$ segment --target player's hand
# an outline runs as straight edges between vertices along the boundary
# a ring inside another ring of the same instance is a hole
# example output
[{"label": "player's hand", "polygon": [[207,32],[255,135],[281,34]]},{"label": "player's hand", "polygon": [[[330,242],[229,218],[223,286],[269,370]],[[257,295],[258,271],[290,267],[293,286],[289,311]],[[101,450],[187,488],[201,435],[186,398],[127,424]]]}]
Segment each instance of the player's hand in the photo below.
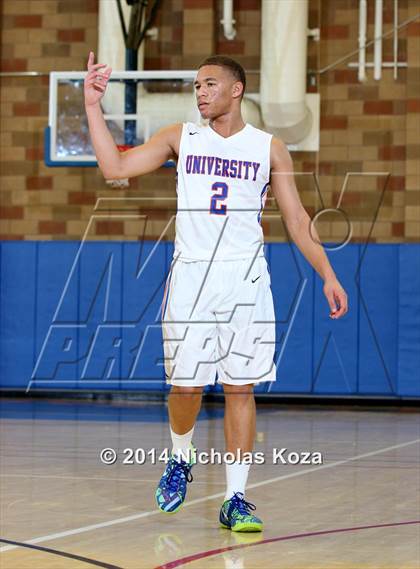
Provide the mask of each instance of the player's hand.
[{"label": "player's hand", "polygon": [[[112,69],[105,64],[94,63],[94,53],[90,51],[87,66],[88,72],[84,80],[84,89],[85,105],[88,106],[98,104],[105,92],[106,87],[112,71]],[[104,71],[103,68],[107,68]]]},{"label": "player's hand", "polygon": [[330,318],[336,319],[341,317],[348,312],[348,304],[347,295],[337,279],[327,279],[324,283],[323,291],[326,297],[330,307]]}]

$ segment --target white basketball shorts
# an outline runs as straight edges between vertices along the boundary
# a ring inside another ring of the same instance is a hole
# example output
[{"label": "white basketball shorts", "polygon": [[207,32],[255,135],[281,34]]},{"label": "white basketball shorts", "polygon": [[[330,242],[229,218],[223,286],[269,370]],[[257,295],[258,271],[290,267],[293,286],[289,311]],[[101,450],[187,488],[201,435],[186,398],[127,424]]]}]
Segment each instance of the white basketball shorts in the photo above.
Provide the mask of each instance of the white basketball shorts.
[{"label": "white basketball shorts", "polygon": [[276,380],[276,367],[273,360],[275,348],[275,318],[270,275],[265,257],[229,261],[182,261],[174,258],[167,278],[162,306],[162,322],[165,374],[167,383],[171,385],[196,387],[215,384],[216,376],[218,382],[236,385],[253,384]]}]

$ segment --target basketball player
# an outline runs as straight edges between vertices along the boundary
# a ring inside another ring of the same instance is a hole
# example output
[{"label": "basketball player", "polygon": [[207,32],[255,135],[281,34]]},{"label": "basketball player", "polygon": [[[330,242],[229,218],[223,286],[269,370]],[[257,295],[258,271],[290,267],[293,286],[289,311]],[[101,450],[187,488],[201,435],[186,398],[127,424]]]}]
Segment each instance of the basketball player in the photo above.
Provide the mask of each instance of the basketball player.
[{"label": "basketball player", "polygon": [[200,409],[203,387],[218,380],[223,386],[225,398],[224,432],[227,452],[234,454],[236,460],[226,466],[227,490],[220,512],[220,525],[233,531],[261,531],[264,523],[253,513],[255,506],[244,499],[250,463],[243,458],[253,450],[256,425],[254,385],[276,379],[276,367],[274,363],[275,323],[270,275],[264,255],[261,216],[269,186],[273,192],[290,235],[306,258],[324,281],[323,290],[329,305],[331,318],[340,318],[348,311],[347,297],[330,264],[309,217],[300,200],[294,180],[292,160],[285,144],[268,133],[244,123],[241,113],[241,102],[246,86],[245,70],[229,57],[212,56],[201,63],[194,83],[197,105],[203,119],[208,119],[208,127],[188,122],[164,127],[143,144],[120,154],[106,124],[99,104],[112,71],[105,64],[94,64],[94,55],[90,52],[85,83],[85,102],[91,137],[99,166],[105,178],[128,178],[153,172],[170,159],[177,159],[177,188],[178,204],[174,255],[165,288],[162,312],[166,380],[171,386],[168,403],[172,444],[172,454],[156,491],[157,506],[164,512],[175,513],[185,500],[187,483],[192,481],[191,469],[196,457],[192,439],[196,419]]}]

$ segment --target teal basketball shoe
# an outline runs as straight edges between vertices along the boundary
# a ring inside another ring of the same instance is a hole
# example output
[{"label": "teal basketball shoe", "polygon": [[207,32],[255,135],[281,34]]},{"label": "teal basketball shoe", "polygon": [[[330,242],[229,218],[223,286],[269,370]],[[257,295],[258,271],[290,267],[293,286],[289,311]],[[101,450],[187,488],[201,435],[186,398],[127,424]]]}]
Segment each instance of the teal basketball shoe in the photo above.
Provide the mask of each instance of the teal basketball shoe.
[{"label": "teal basketball shoe", "polygon": [[187,488],[187,483],[192,482],[193,478],[191,472],[191,468],[196,462],[196,448],[191,444],[189,455],[189,461],[179,460],[172,454],[170,459],[160,480],[155,495],[157,506],[162,512],[172,514],[177,512],[182,505],[185,499]]},{"label": "teal basketball shoe", "polygon": [[263,530],[263,522],[257,517],[250,512],[256,509],[255,505],[249,502],[245,501],[243,493],[237,492],[230,499],[225,501],[222,506],[220,512],[219,519],[221,526],[227,529],[230,529],[235,532],[258,532]]}]

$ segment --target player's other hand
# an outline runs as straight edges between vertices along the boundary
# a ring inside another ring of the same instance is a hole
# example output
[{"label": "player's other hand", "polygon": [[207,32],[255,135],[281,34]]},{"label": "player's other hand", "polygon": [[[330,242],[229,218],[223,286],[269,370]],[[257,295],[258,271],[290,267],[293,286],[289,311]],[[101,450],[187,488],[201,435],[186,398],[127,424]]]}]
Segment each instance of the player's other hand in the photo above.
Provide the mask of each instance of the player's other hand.
[{"label": "player's other hand", "polygon": [[112,71],[112,69],[105,64],[94,63],[94,53],[90,51],[87,66],[88,72],[84,80],[84,89],[85,105],[88,106],[98,104],[105,93],[106,87]]},{"label": "player's other hand", "polygon": [[348,312],[348,304],[347,295],[337,279],[327,279],[324,283],[323,291],[326,297],[330,307],[330,318],[336,319],[341,317]]}]

